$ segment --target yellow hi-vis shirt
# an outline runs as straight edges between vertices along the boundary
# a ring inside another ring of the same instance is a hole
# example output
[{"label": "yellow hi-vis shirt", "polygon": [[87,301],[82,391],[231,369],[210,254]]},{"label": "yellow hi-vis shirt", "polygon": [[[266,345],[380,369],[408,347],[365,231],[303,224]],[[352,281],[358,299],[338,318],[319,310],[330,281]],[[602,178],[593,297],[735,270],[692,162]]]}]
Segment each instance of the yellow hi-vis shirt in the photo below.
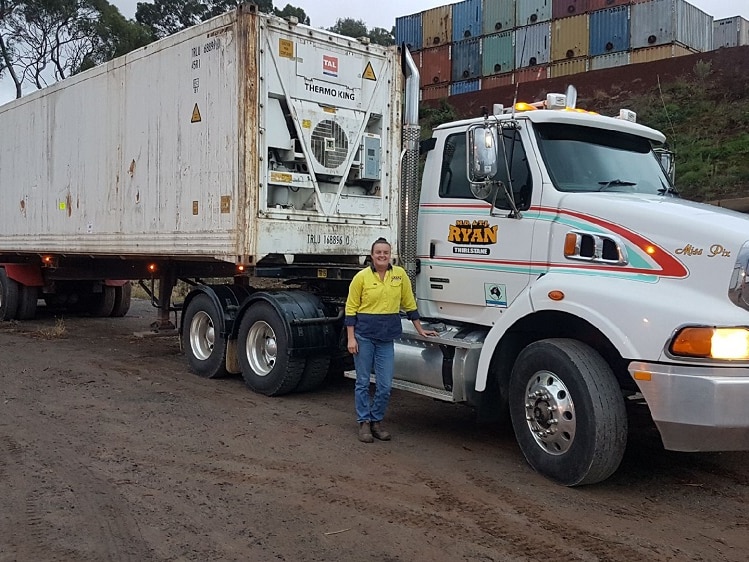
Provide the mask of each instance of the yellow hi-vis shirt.
[{"label": "yellow hi-vis shirt", "polygon": [[371,339],[390,340],[398,338],[402,334],[400,315],[400,311],[404,310],[410,320],[420,319],[410,281],[404,269],[398,266],[389,266],[382,281],[374,268],[370,266],[358,272],[351,281],[345,309],[345,326],[355,326],[355,334]]}]

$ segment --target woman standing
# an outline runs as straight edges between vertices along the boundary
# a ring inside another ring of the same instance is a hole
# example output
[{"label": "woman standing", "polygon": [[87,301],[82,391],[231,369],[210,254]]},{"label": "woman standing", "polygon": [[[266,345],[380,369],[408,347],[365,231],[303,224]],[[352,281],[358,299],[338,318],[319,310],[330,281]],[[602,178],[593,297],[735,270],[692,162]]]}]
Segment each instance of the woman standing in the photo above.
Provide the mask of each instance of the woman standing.
[{"label": "woman standing", "polygon": [[[391,435],[380,426],[390,399],[394,367],[394,340],[402,335],[400,310],[404,310],[421,336],[437,336],[436,332],[422,329],[416,303],[409,278],[403,268],[391,264],[391,245],[382,237],[373,243],[371,250],[371,265],[357,273],[351,281],[345,309],[345,324],[347,328],[348,351],[353,354],[356,372],[355,403],[358,425],[358,437],[361,442],[370,443],[376,438],[380,440],[390,440]],[[375,396],[370,396],[370,374],[375,371]]]}]

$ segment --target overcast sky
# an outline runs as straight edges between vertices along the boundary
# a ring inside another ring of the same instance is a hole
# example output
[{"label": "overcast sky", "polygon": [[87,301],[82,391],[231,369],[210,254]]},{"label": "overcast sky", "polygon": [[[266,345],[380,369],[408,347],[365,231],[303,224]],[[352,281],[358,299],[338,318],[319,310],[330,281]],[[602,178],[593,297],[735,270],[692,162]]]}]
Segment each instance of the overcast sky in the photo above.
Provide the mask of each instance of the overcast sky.
[{"label": "overcast sky", "polygon": [[[333,26],[338,18],[351,18],[364,21],[368,28],[379,27],[391,30],[397,17],[415,13],[438,6],[446,4],[445,0],[274,0],[275,7],[284,7],[287,3],[304,9],[314,27],[325,28]],[[739,15],[749,20],[749,0],[689,0],[693,4],[717,19]],[[133,19],[138,0],[115,0],[111,3],[117,6],[125,17]],[[7,102],[15,96],[12,81],[6,78],[0,81],[0,104]]]}]

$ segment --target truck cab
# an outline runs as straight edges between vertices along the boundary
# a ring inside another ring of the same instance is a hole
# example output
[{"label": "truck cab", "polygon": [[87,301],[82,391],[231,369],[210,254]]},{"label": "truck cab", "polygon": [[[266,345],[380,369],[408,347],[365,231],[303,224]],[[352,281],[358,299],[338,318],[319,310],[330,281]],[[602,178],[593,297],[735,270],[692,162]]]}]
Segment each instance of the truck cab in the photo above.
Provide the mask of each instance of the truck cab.
[{"label": "truck cab", "polygon": [[565,95],[552,94],[542,104],[517,104],[481,118],[442,125],[433,132],[423,173],[419,209],[416,289],[421,316],[430,318],[441,336],[432,342],[418,337],[404,321],[404,337],[396,351],[396,385],[444,399],[465,402],[509,416],[522,451],[533,468],[566,486],[602,481],[618,467],[626,444],[627,426],[626,400],[647,404],[667,449],[686,451],[745,449],[749,446],[749,415],[740,397],[749,399],[749,317],[743,291],[749,235],[749,221],[743,215],[679,199],[658,152],[666,139],[661,133],[634,122],[636,116],[626,110],[614,119],[568,106]]}]

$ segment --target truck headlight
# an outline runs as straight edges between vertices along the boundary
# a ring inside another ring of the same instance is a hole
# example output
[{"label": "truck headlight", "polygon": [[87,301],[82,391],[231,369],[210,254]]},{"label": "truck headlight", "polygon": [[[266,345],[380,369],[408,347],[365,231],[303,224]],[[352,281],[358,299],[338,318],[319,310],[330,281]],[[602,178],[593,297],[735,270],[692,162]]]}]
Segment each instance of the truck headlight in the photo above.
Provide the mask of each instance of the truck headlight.
[{"label": "truck headlight", "polygon": [[741,327],[718,328],[714,327],[685,327],[678,331],[673,338],[669,347],[669,352],[673,355],[678,356],[724,360],[749,360],[749,328]]}]

